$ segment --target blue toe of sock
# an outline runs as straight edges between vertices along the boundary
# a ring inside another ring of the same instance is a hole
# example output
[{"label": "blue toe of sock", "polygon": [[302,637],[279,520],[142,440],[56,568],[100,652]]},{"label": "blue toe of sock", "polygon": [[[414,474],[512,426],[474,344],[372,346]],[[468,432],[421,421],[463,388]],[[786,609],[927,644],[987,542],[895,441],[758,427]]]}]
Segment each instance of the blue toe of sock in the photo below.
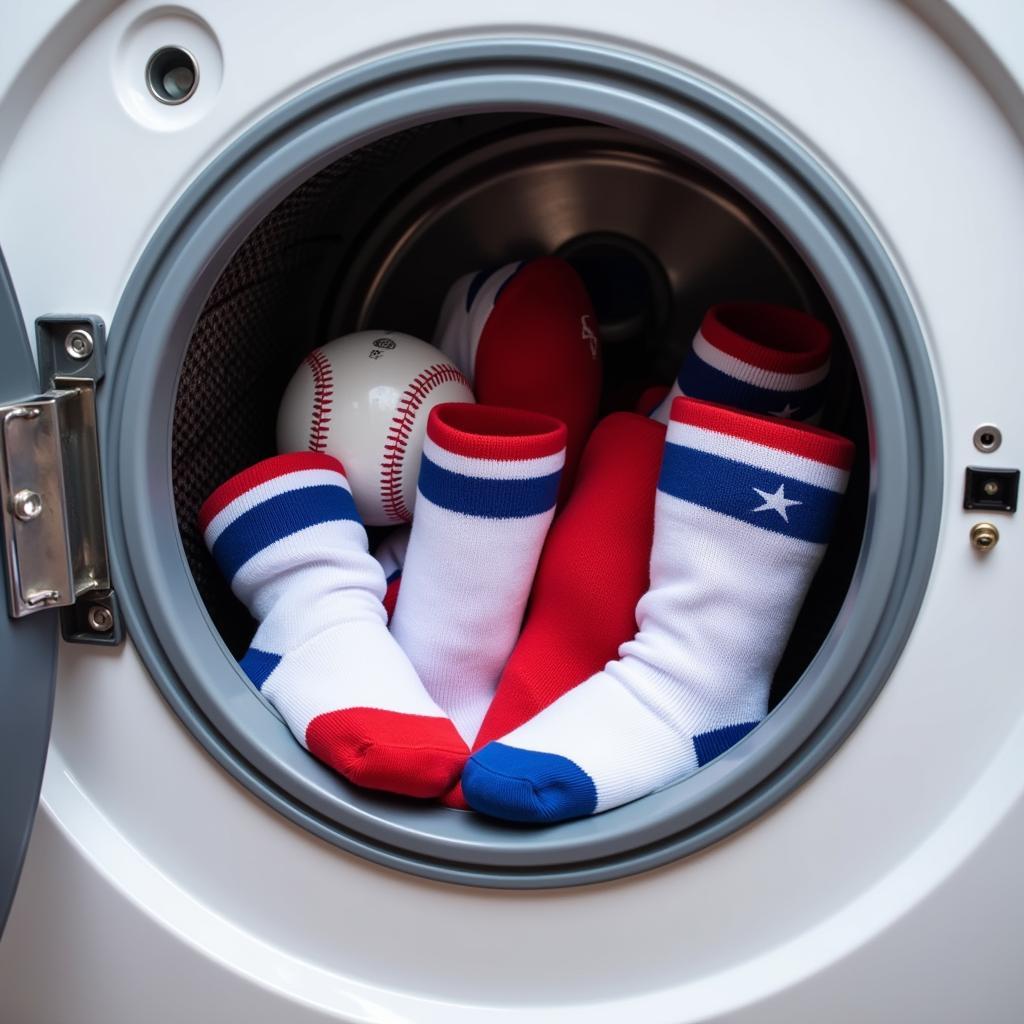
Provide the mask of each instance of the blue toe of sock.
[{"label": "blue toe of sock", "polygon": [[692,739],[699,766],[702,767],[730,748],[760,723],[754,721],[731,724],[696,735]]},{"label": "blue toe of sock", "polygon": [[250,647],[239,662],[240,666],[257,689],[261,689],[263,685],[282,659],[281,655],[263,651],[254,647]]},{"label": "blue toe of sock", "polygon": [[591,777],[572,761],[559,755],[525,750],[493,741],[473,755],[466,764],[462,778],[463,793],[468,804],[476,811],[510,821],[529,823],[554,822],[593,814],[597,801],[596,787]]}]

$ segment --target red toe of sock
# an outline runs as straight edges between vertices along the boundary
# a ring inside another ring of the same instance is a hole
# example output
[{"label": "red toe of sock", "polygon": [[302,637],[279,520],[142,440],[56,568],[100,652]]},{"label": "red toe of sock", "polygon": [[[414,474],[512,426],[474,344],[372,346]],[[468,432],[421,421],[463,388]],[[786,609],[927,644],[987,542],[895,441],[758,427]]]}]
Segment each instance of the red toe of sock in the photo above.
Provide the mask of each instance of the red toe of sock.
[{"label": "red toe of sock", "polygon": [[311,753],[357,785],[420,798],[439,797],[457,782],[470,751],[448,718],[415,715],[362,707],[329,712],[313,719],[306,730],[306,745]]}]

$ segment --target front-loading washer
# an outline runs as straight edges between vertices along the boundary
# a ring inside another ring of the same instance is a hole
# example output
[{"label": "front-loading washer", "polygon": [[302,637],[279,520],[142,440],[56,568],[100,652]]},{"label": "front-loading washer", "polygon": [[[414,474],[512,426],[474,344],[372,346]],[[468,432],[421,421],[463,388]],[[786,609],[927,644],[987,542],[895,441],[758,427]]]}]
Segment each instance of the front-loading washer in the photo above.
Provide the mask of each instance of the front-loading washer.
[{"label": "front-loading washer", "polygon": [[[13,902],[0,950],[0,1007],[11,1021],[599,1019],[1013,1019],[1021,994],[1011,953],[1021,936],[1012,865],[1020,833],[1021,717],[1012,597],[1021,566],[1014,502],[976,501],[975,482],[1009,478],[1022,460],[1013,339],[1024,193],[1018,11],[1000,3],[648,4],[616,12],[573,2],[522,5],[502,17],[458,3],[349,12],[312,2],[294,5],[39,4],[12,20],[0,112],[0,224],[6,577],[1,898]],[[615,379],[671,373],[704,306],[727,296],[774,299],[814,310],[841,337],[829,414],[862,450],[840,535],[802,613],[762,726],[691,778],[617,811],[543,830],[518,829],[354,790],[309,759],[235,666],[251,626],[213,576],[192,528],[196,504],[219,481],[269,450],[275,400],[294,363],[328,336],[379,323],[428,334],[439,288],[469,268],[555,250],[601,281],[636,283],[597,312]],[[38,793],[41,807],[17,882]]]}]

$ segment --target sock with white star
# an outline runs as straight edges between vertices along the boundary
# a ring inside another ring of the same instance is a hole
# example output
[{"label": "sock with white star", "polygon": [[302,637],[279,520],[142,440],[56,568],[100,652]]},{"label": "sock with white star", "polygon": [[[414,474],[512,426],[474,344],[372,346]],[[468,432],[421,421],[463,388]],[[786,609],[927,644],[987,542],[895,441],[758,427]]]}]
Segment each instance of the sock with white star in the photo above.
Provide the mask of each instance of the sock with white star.
[{"label": "sock with white star", "polygon": [[451,719],[468,743],[475,737],[520,630],[539,555],[553,515],[565,455],[566,429],[562,422],[541,414],[492,406],[453,403],[436,406],[429,414],[418,483],[417,501],[391,631],[416,668],[426,690]]},{"label": "sock with white star", "polygon": [[685,777],[736,743],[765,716],[772,677],[830,535],[853,457],[852,443],[826,431],[680,397],[673,403],[656,498],[650,588],[637,605],[638,634],[620,648],[619,657],[521,726],[471,755],[462,777],[463,795],[473,809],[500,818],[525,822],[549,822],[593,814],[629,802]]},{"label": "sock with white star", "polygon": [[204,502],[198,520],[205,542],[232,589],[260,624],[240,664],[251,681],[278,711],[295,737],[309,752],[358,785],[416,797],[434,797],[451,788],[469,752],[449,719],[426,693],[411,663],[388,632],[383,604],[385,577],[380,564],[368,553],[368,543],[342,465],[329,455],[304,452],[270,458],[231,478]]},{"label": "sock with white star", "polygon": [[713,306],[708,310],[670,392],[650,415],[667,425],[674,399],[683,395],[752,412],[815,423],[820,419],[829,369],[830,337],[827,327],[818,319],[795,309],[762,303],[737,302]]}]

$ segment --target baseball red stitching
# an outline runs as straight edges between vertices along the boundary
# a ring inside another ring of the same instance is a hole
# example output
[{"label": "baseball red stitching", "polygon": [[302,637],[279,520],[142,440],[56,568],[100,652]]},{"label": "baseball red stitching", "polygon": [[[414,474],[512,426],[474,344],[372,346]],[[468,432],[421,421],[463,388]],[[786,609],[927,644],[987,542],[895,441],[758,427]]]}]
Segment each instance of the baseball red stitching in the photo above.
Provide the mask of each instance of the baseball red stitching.
[{"label": "baseball red stitching", "polygon": [[313,405],[309,431],[308,450],[315,452],[326,452],[328,428],[330,422],[333,399],[333,375],[330,362],[318,348],[309,353],[304,361],[309,367],[313,376],[314,388]]},{"label": "baseball red stitching", "polygon": [[449,364],[434,364],[423,371],[412,381],[403,393],[397,405],[395,414],[388,432],[380,468],[380,496],[385,513],[393,520],[410,521],[413,515],[402,498],[401,475],[403,462],[416,415],[427,395],[440,384],[448,382],[459,382],[469,388],[469,383],[461,371]]}]

